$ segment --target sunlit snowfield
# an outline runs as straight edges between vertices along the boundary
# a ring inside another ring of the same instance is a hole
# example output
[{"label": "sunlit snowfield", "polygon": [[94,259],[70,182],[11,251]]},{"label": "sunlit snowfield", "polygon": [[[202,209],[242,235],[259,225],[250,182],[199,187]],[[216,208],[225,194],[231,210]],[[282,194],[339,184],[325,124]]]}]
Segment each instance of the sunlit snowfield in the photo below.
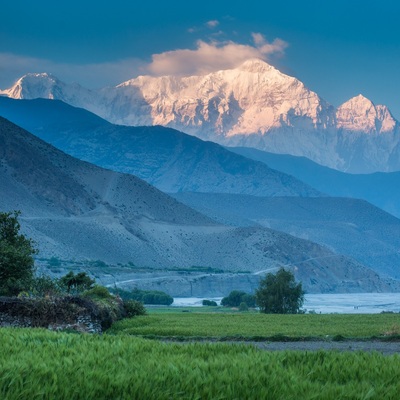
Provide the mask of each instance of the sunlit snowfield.
[{"label": "sunlit snowfield", "polygon": [[[387,311],[400,312],[400,293],[360,293],[358,294],[309,294],[305,296],[305,300],[303,308],[310,312],[312,310],[318,313],[379,313],[383,311]],[[173,306],[202,306],[202,302],[203,298],[174,298]],[[209,300],[214,300],[219,304],[221,300],[221,296],[217,298],[209,298]]]}]

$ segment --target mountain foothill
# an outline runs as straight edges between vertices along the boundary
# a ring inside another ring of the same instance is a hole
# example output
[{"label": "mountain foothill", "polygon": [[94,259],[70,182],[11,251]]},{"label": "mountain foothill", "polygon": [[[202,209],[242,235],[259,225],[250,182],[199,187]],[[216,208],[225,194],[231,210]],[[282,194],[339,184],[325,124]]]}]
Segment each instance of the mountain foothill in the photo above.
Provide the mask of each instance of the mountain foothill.
[{"label": "mountain foothill", "polygon": [[[163,288],[173,295],[224,295],[231,289],[255,290],[262,275],[281,266],[291,267],[309,293],[396,291],[400,289],[399,252],[400,225],[398,203],[397,179],[400,168],[398,123],[385,106],[376,105],[360,95],[335,109],[296,79],[285,75],[261,60],[250,60],[237,68],[195,77],[138,77],[115,87],[93,91],[75,84],[68,85],[49,74],[27,74],[11,88],[0,92],[1,211],[20,209],[23,230],[38,243],[41,257],[76,261],[101,260],[110,265],[129,264],[136,267],[121,273],[115,269],[114,280],[151,289]],[[191,266],[200,266],[223,271],[218,274],[177,275],[173,269]],[[152,272],[137,278],[140,267]]]}]

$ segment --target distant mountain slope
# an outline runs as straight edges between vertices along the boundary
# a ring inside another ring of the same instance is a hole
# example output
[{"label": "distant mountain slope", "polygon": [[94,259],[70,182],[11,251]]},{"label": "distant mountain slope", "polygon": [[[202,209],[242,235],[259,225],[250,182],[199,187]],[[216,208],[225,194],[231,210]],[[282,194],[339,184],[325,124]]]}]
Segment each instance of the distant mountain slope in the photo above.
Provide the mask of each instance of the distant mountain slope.
[{"label": "distant mountain slope", "polygon": [[341,198],[294,198],[285,197],[265,198],[252,196],[225,194],[178,193],[173,195],[176,199],[222,223],[238,226],[263,226],[279,230],[304,239],[310,240],[329,247],[336,252],[350,256],[367,265],[379,273],[400,279],[400,220],[362,200]]},{"label": "distant mountain slope", "polygon": [[345,173],[322,166],[306,158],[287,155],[281,155],[264,152],[256,149],[239,147],[237,148],[229,148],[229,150],[236,153],[255,160],[263,162],[270,167],[291,175],[319,190],[329,195],[334,196],[357,198],[365,200],[400,218],[400,172],[365,174],[351,174]]},{"label": "distant mountain slope", "polygon": [[260,59],[251,59],[234,68],[199,76],[164,76],[160,77],[142,76],[124,82],[117,86],[93,91],[76,84],[68,85],[49,74],[28,74],[20,78],[11,88],[0,91],[0,95],[18,99],[29,99],[40,98],[57,99],[91,111],[113,123],[137,126],[163,125],[224,145],[252,147],[275,153],[304,156],[329,167],[355,173],[400,171],[400,126],[385,105],[378,105],[361,95],[355,96],[336,109],[296,78],[286,75]]},{"label": "distant mountain slope", "polygon": [[239,193],[268,196],[320,196],[319,192],[288,175],[272,170],[263,164],[235,154],[212,142],[207,142],[171,129],[160,127],[129,127],[113,125],[84,110],[75,108],[60,102],[41,99],[33,100],[16,100],[0,97],[0,114],[71,155],[78,158],[115,171],[134,174],[160,189],[166,192],[190,191]]},{"label": "distant mountain slope", "polygon": [[[331,251],[314,243],[272,230],[263,228],[233,228],[213,223],[210,219],[187,207],[135,177],[102,169],[70,157],[6,120],[0,117],[0,179],[1,184],[0,210],[21,209],[23,213],[23,225],[26,232],[37,241],[42,257],[56,256],[65,259],[83,260],[88,259],[110,262],[133,262],[136,266],[164,267],[197,265],[216,267],[229,271],[248,270],[253,272],[275,268],[280,264],[296,266],[296,274],[309,292],[374,291],[389,291],[395,288],[369,269],[349,258],[336,255]],[[221,278],[214,280],[208,276],[213,293],[220,295],[230,288],[226,286],[221,287]],[[334,266],[328,261],[335,257]]]}]

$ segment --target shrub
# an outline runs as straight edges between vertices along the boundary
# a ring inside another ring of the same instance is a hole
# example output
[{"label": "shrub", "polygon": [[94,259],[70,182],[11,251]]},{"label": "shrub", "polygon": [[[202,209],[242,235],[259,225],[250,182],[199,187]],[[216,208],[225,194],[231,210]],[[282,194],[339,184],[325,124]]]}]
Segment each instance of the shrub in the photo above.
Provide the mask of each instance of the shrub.
[{"label": "shrub", "polygon": [[216,302],[211,300],[206,300],[206,299],[202,301],[202,305],[205,306],[217,306],[217,303]]},{"label": "shrub", "polygon": [[227,307],[239,307],[242,302],[246,303],[248,307],[254,307],[255,305],[255,297],[242,291],[234,290],[226,297],[224,297],[221,301],[221,305]]},{"label": "shrub", "polygon": [[241,301],[247,305],[249,307],[253,308],[257,305],[256,304],[255,296],[250,294],[246,294],[242,296]]},{"label": "shrub", "polygon": [[134,300],[139,301],[145,304],[160,305],[171,305],[174,301],[172,297],[166,293],[161,291],[150,291],[135,289],[132,291],[128,291],[120,289],[111,289],[112,292],[119,295],[123,300]]},{"label": "shrub", "polygon": [[243,311],[248,311],[249,308],[246,302],[241,302],[239,306],[239,311],[245,312]]},{"label": "shrub", "polygon": [[59,280],[54,279],[47,275],[41,275],[41,276],[34,278],[32,282],[30,293],[35,297],[48,297],[46,296],[52,297],[61,295],[63,291],[58,281]]},{"label": "shrub", "polygon": [[135,316],[144,315],[146,314],[146,310],[144,306],[141,302],[134,300],[128,300],[123,302],[123,304],[125,311],[127,317],[130,318]]},{"label": "shrub", "polygon": [[98,285],[82,293],[81,296],[86,299],[89,299],[96,304],[100,311],[101,320],[101,324],[103,329],[108,329],[112,324],[112,323],[125,317],[126,311],[122,300],[119,298],[111,294],[106,287]]},{"label": "shrub", "polygon": [[114,297],[109,291],[106,287],[98,285],[97,285],[91,289],[87,290],[81,294],[83,297],[87,297],[93,299],[113,299]]},{"label": "shrub", "polygon": [[59,279],[60,285],[69,293],[77,294],[93,288],[95,281],[88,276],[86,272],[81,272],[75,275],[71,270],[69,273]]}]

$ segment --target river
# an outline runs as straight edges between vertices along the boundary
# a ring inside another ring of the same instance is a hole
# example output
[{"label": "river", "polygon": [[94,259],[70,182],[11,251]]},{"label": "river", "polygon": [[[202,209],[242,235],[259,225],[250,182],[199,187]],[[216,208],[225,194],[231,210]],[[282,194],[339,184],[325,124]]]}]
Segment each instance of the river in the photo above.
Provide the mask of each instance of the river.
[{"label": "river", "polygon": [[[384,311],[389,312],[400,312],[400,293],[360,293],[356,294],[309,294],[305,295],[305,300],[303,308],[308,311],[314,311],[317,313],[344,313],[348,314],[369,313],[380,313]],[[174,298],[173,306],[197,306],[201,307],[203,298],[195,298]],[[215,301],[219,304],[221,297],[216,298],[206,298]]]}]

